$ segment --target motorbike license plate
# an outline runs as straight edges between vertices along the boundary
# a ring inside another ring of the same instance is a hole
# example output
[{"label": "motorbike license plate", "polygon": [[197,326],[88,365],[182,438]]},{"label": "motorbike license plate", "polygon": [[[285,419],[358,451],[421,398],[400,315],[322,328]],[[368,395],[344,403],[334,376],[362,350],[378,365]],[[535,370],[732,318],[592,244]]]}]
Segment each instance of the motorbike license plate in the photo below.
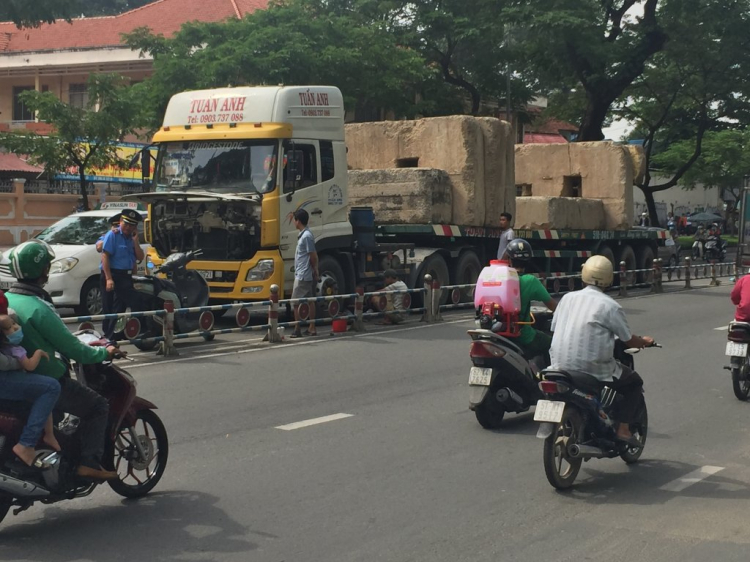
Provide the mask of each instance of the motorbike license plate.
[{"label": "motorbike license plate", "polygon": [[472,367],[470,371],[469,385],[484,386],[490,386],[491,381],[492,369],[490,368],[484,368]]},{"label": "motorbike license plate", "polygon": [[543,400],[539,400],[537,403],[534,417],[534,421],[545,422],[559,423],[562,419],[565,403],[566,402]]},{"label": "motorbike license plate", "polygon": [[204,279],[209,280],[213,279],[214,275],[214,272],[210,270],[198,270],[198,272]]},{"label": "motorbike license plate", "polygon": [[1,290],[5,291],[10,289],[11,285],[11,283],[9,282],[0,282],[0,290]]},{"label": "motorbike license plate", "polygon": [[744,357],[747,355],[748,343],[740,343],[728,341],[730,342],[727,342],[725,354],[727,356],[740,357]]}]

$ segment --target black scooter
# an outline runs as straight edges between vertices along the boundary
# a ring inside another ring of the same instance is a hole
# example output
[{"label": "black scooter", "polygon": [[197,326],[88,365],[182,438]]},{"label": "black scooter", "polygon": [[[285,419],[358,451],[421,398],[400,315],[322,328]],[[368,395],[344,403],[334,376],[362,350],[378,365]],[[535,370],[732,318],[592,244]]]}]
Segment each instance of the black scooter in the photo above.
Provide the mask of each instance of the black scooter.
[{"label": "black scooter", "polygon": [[[164,309],[165,302],[171,302],[175,309],[207,306],[209,299],[209,287],[204,278],[196,271],[186,269],[187,264],[200,255],[203,251],[198,250],[185,253],[171,254],[159,268],[154,268],[151,276],[134,276],[134,287],[140,298],[135,310],[141,311],[160,310]],[[186,333],[198,330],[207,331],[212,329],[214,322],[214,315],[209,311],[195,313],[175,314],[174,333]],[[157,316],[129,319],[125,327],[127,334],[136,334],[139,339],[162,336],[164,318]],[[139,350],[152,351],[159,343],[152,341],[134,343]],[[213,340],[215,335],[206,333],[202,335],[207,342]],[[159,273],[167,278],[158,277]]]}]

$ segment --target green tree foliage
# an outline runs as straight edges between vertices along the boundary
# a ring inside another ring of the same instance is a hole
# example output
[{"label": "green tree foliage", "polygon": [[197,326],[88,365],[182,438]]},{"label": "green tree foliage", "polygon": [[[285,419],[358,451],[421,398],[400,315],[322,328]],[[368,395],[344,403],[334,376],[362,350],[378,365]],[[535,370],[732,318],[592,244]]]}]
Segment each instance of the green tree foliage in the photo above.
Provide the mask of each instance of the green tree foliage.
[{"label": "green tree foliage", "polygon": [[[660,0],[511,0],[504,13],[512,21],[516,23],[516,35],[523,48],[523,67],[534,75],[540,89],[549,92],[574,90],[585,99],[583,113],[579,116],[580,127],[578,141],[594,141],[603,139],[602,127],[613,104],[643,72],[646,62],[664,47],[667,36],[659,20],[657,9]],[[629,11],[639,7],[643,13],[636,17]]]},{"label": "green tree foliage", "polygon": [[[750,116],[750,85],[746,79],[750,63],[750,45],[747,41],[747,30],[750,23],[750,0],[671,0],[664,3],[660,16],[671,36],[666,48],[650,61],[644,73],[626,92],[617,109],[619,115],[638,124],[631,137],[643,138],[648,172],[639,187],[643,192],[652,217],[656,217],[654,194],[676,186],[700,160],[707,134],[745,126]],[[654,168],[667,180],[655,183],[651,172]]]},{"label": "green tree foliage", "polygon": [[393,111],[398,115],[412,115],[420,108],[415,96],[415,87],[428,77],[429,71],[418,52],[398,45],[394,37],[383,24],[360,25],[354,17],[343,13],[322,13],[305,1],[272,4],[267,10],[260,10],[241,20],[230,20],[220,23],[194,23],[186,25],[172,39],[154,36],[146,29],[138,30],[125,38],[129,45],[154,56],[154,76],[136,87],[147,105],[153,109],[151,124],[157,127],[169,98],[176,92],[191,89],[246,85],[307,84],[330,84],[340,87],[345,96],[347,108],[362,111],[374,108]]},{"label": "green tree foliage", "polygon": [[33,132],[25,131],[0,134],[0,144],[11,152],[29,155],[31,163],[44,167],[49,176],[74,169],[78,172],[84,208],[88,209],[88,199],[85,176],[89,169],[110,166],[125,167],[127,163],[118,156],[116,143],[129,134],[135,134],[140,116],[140,104],[123,78],[115,75],[97,75],[90,78],[88,83],[89,101],[87,108],[74,107],[64,103],[51,93],[31,91],[21,94],[22,102],[36,113],[39,120],[52,125],[55,129],[51,134],[42,136]]}]

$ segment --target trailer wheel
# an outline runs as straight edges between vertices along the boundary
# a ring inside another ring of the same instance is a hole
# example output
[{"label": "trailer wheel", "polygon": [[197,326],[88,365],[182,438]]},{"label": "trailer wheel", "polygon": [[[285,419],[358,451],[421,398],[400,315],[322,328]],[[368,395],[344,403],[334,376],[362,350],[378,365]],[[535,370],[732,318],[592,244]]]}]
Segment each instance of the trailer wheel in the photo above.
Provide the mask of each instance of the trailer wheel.
[{"label": "trailer wheel", "polygon": [[[469,250],[462,254],[455,264],[452,278],[454,284],[461,285],[472,285],[476,284],[482,268],[480,260],[475,252]],[[461,289],[461,297],[460,302],[473,302],[474,292],[473,288]]]},{"label": "trailer wheel", "polygon": [[600,247],[596,255],[601,255],[607,258],[612,264],[615,271],[619,270],[619,264],[615,260],[615,256],[614,252],[610,246],[605,245]]},{"label": "trailer wheel", "polygon": [[[422,263],[418,277],[418,283],[423,285],[425,275],[430,274],[434,280],[438,280],[442,288],[450,284],[449,270],[446,262],[442,255],[436,253],[431,255]],[[440,302],[441,306],[447,303],[449,296],[448,291],[442,291]]]},{"label": "trailer wheel", "polygon": [[646,245],[638,248],[637,261],[637,269],[642,270],[648,270],[638,274],[638,283],[651,283],[653,280],[653,264],[655,255],[651,246]]},{"label": "trailer wheel", "polygon": [[[319,283],[319,292],[318,296],[332,296],[346,293],[346,279],[342,268],[338,261],[332,256],[325,255],[320,258],[319,267],[320,278]],[[318,303],[318,305],[316,317],[321,317],[324,313],[327,315],[328,303]]]},{"label": "trailer wheel", "polygon": [[[617,265],[615,268],[615,272],[619,271],[619,263],[624,261],[628,272],[635,270],[637,265],[635,253],[631,246],[627,245],[620,248]],[[637,276],[633,273],[628,273],[625,282],[627,286],[634,285]],[[622,280],[618,281],[621,285]]]}]

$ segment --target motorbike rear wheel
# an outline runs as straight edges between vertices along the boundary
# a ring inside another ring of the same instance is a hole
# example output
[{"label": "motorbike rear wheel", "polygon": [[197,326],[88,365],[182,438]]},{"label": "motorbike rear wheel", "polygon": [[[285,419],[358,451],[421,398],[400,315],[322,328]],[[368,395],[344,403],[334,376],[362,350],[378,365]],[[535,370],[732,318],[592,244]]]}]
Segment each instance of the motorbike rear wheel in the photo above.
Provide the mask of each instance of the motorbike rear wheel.
[{"label": "motorbike rear wheel", "polygon": [[490,390],[482,403],[477,405],[474,410],[476,418],[480,425],[485,429],[491,430],[500,428],[506,410],[498,403],[492,391]]},{"label": "motorbike rear wheel", "polygon": [[632,447],[626,446],[620,453],[620,457],[628,464],[632,464],[638,461],[644,449],[647,437],[648,429],[648,416],[645,404],[639,415],[636,422],[630,424],[629,427],[632,434],[637,437],[641,444],[641,447]]},{"label": "motorbike rear wheel", "polygon": [[11,508],[13,504],[13,500],[7,496],[0,498],[0,523],[4,520]]},{"label": "motorbike rear wheel", "polygon": [[108,482],[113,491],[127,498],[135,498],[144,496],[153,489],[162,477],[166,467],[169,447],[166,429],[157,414],[151,410],[140,410],[138,414],[133,429],[147,457],[146,459],[140,458],[134,439],[128,426],[121,427],[114,444],[110,444],[111,451],[110,456],[112,464],[111,468],[118,473],[119,479]]},{"label": "motorbike rear wheel", "polygon": [[578,411],[570,407],[566,407],[561,421],[556,427],[551,436],[547,437],[544,442],[543,458],[545,473],[550,484],[557,489],[563,490],[572,487],[581,467],[582,459],[573,459],[569,457],[568,450],[571,445],[581,442],[581,437],[583,430],[583,421]]},{"label": "motorbike rear wheel", "polygon": [[733,367],[731,371],[732,375],[732,382],[734,394],[739,401],[747,401],[750,394],[750,382],[745,375],[744,381],[742,377],[743,371],[747,373],[748,365],[748,358],[745,358],[742,367]]}]

